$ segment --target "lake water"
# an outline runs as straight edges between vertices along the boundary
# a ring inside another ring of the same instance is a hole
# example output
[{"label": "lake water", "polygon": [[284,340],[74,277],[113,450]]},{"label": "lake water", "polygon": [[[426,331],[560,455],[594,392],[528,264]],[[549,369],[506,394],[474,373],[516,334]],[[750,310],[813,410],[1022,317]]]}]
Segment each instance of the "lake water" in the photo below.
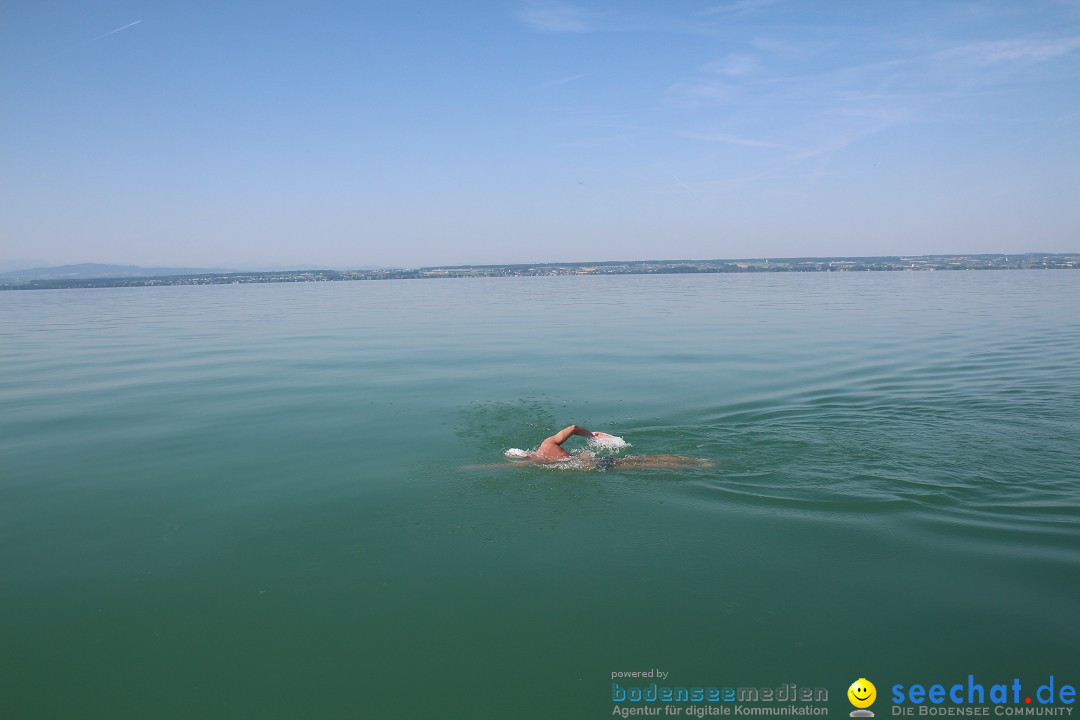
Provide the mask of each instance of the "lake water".
[{"label": "lake water", "polygon": [[[847,685],[861,676],[877,683],[881,718],[893,683],[1010,682],[1080,682],[1080,271],[1008,271],[519,278],[0,292],[0,688],[3,718],[611,718],[613,672],[662,668],[671,685],[827,687],[830,717],[847,717]],[[621,435],[634,446],[623,454],[669,453],[711,459],[709,468],[583,471],[503,466],[505,448],[530,447],[569,422]]]}]

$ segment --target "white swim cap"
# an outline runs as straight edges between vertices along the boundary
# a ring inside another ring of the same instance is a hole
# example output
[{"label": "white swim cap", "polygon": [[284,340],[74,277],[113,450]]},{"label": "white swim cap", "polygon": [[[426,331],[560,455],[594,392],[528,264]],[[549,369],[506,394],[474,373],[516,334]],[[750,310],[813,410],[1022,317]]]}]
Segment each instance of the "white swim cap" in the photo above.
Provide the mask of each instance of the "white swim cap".
[{"label": "white swim cap", "polygon": [[522,449],[516,448],[510,448],[504,452],[504,456],[511,458],[526,458],[532,454]]}]

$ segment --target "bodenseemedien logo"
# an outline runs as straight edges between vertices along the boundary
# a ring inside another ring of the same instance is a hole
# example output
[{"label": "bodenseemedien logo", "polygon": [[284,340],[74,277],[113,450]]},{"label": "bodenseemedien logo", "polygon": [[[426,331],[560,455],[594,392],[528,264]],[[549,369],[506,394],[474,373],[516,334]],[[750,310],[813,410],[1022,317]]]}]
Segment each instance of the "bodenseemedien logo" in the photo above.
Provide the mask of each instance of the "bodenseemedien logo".
[{"label": "bodenseemedien logo", "polygon": [[874,713],[868,709],[874,702],[876,698],[876,688],[871,682],[864,678],[860,678],[849,686],[847,694],[850,702],[857,709],[850,713],[850,717],[874,717]]}]

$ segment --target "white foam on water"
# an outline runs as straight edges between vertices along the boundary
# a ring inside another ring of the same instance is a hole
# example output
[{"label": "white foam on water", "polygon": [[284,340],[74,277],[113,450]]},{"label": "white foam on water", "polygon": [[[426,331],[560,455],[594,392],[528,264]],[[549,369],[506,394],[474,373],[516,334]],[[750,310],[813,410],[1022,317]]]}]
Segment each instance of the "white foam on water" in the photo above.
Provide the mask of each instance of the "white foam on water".
[{"label": "white foam on water", "polygon": [[609,450],[628,448],[632,445],[625,441],[622,437],[611,435],[605,433],[595,435],[587,440],[590,447]]}]

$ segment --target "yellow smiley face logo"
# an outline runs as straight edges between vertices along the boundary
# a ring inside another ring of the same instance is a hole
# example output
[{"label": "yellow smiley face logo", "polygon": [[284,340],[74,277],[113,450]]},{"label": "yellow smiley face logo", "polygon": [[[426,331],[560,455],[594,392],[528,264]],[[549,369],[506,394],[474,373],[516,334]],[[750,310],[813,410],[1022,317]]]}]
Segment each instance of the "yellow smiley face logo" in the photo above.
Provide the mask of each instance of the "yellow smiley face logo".
[{"label": "yellow smiley face logo", "polygon": [[872,683],[864,678],[860,678],[851,685],[848,690],[848,697],[853,706],[857,708],[866,708],[873,704],[876,698],[876,688]]}]

